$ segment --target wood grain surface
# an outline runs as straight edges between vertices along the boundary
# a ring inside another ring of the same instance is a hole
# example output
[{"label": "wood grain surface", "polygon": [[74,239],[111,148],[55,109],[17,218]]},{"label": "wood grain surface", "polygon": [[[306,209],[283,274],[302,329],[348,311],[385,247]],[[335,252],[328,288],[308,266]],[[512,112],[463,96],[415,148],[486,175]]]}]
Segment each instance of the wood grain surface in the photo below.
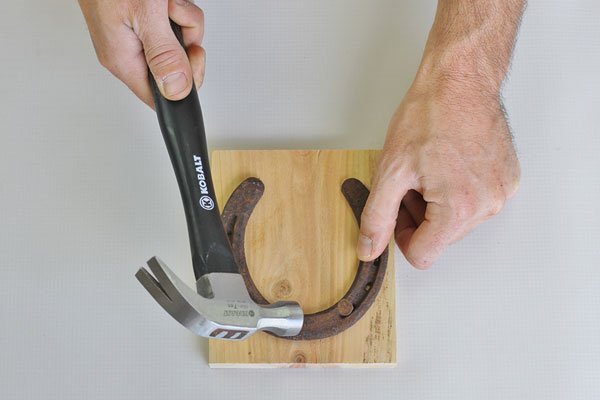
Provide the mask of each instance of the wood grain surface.
[{"label": "wood grain surface", "polygon": [[[340,190],[345,178],[355,177],[369,187],[379,153],[374,150],[264,150],[232,150],[212,152],[213,178],[218,202],[221,209],[232,192],[244,179],[252,176],[260,178],[265,183],[265,193],[253,213],[246,231],[246,254],[249,271],[258,288],[270,302],[281,300],[295,300],[300,303],[305,313],[313,313],[327,308],[336,302],[346,293],[354,279],[358,264],[355,251],[358,229],[356,221]],[[209,339],[209,366],[214,367],[319,367],[336,366],[351,367],[396,366],[395,278],[393,248],[391,246],[387,270],[381,291],[369,311],[352,327],[338,335],[325,339],[309,341],[290,341],[259,332],[244,342]]]}]

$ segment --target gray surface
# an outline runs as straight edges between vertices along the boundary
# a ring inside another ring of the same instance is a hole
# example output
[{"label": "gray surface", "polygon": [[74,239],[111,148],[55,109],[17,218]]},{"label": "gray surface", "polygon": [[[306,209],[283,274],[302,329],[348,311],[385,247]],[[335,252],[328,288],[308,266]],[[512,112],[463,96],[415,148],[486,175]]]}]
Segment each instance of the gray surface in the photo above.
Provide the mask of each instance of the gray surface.
[{"label": "gray surface", "polygon": [[[600,219],[598,215],[600,155],[600,45],[599,5],[598,1],[532,1],[524,22],[505,95],[523,169],[520,191],[500,215],[448,250],[433,270],[419,273],[398,256],[398,369],[388,370],[209,370],[207,366],[207,341],[193,337],[159,308],[132,275],[151,256],[158,253],[185,280],[193,283],[184,218],[177,188],[153,113],[98,65],[76,2],[5,2],[0,37],[2,143],[0,147],[0,255],[0,399],[223,398],[347,399],[362,398],[401,399],[600,399]],[[387,122],[411,81],[433,16],[435,2],[383,1],[224,2],[206,0],[208,70],[202,96],[210,144],[215,148],[376,148],[382,145]]]}]

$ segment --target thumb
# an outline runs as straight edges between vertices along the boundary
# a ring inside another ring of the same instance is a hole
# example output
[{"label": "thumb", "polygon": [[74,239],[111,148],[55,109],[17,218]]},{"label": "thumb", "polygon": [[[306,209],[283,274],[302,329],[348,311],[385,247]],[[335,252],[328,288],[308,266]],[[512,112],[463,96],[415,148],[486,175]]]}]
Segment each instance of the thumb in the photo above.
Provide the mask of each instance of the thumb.
[{"label": "thumb", "polygon": [[360,231],[357,247],[357,256],[364,261],[370,261],[378,257],[388,245],[395,228],[397,218],[402,199],[411,187],[412,182],[403,167],[398,168],[398,163],[394,162],[394,167],[380,161],[370,193],[362,213]]},{"label": "thumb", "polygon": [[170,100],[180,100],[187,96],[192,88],[193,84],[193,77],[191,67],[185,51],[178,41],[170,26],[168,15],[161,16],[160,19],[156,16],[154,21],[150,21],[145,25],[149,27],[140,37],[143,45],[147,63],[161,93]]}]

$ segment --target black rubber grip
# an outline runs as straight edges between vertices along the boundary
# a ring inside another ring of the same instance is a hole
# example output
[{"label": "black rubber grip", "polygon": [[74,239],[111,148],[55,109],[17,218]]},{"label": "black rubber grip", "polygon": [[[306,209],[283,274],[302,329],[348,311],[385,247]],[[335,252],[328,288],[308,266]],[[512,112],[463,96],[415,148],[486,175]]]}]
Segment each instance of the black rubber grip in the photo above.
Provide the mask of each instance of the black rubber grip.
[{"label": "black rubber grip", "polygon": [[[208,273],[215,272],[239,273],[233,256],[231,247],[223,226],[213,186],[210,168],[202,113],[197,93],[194,87],[186,98],[178,101],[171,101],[162,96],[150,72],[149,76],[159,123],[168,152],[173,166],[181,194],[187,222],[194,272],[197,279]],[[183,46],[183,41],[180,27],[171,21],[171,25],[179,41]]]}]

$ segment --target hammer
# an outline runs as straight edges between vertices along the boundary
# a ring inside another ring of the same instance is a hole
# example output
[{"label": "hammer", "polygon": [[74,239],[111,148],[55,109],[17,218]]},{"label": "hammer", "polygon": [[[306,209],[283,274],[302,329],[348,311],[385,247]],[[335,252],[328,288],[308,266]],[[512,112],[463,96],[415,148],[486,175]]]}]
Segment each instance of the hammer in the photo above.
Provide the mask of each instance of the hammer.
[{"label": "hammer", "polygon": [[[304,314],[298,302],[282,301],[266,305],[258,305],[251,299],[233,255],[232,249],[222,222],[212,181],[202,114],[197,92],[193,88],[187,97],[179,101],[171,101],[163,97],[150,74],[153,97],[161,130],[176,176],[185,212],[192,256],[192,263],[196,281],[196,292],[179,279],[157,256],[146,262],[152,274],[146,268],[140,268],[135,276],[152,296],[174,319],[199,336],[233,340],[243,340],[260,330],[269,331],[279,336],[295,336],[302,330]],[[180,27],[171,20],[171,27],[183,47],[183,40]]]}]

